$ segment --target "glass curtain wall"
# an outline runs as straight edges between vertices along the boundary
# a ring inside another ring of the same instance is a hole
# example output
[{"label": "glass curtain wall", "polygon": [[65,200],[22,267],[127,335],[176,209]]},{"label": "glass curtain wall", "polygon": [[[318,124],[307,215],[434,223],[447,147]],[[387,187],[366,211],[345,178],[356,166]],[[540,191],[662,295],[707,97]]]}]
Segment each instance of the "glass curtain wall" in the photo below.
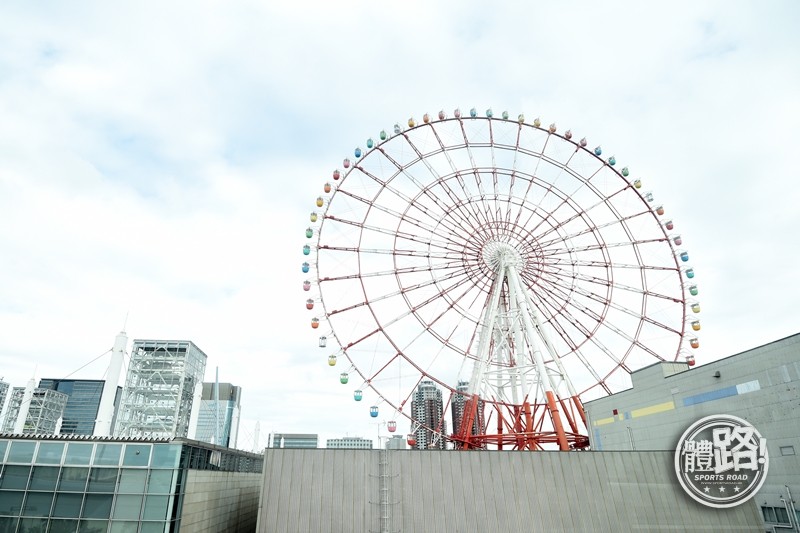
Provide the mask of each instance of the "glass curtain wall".
[{"label": "glass curtain wall", "polygon": [[0,458],[4,458],[0,480],[0,533],[109,533],[163,533],[179,530],[184,469],[181,469],[182,445],[165,443],[65,442],[11,440],[0,442]]}]

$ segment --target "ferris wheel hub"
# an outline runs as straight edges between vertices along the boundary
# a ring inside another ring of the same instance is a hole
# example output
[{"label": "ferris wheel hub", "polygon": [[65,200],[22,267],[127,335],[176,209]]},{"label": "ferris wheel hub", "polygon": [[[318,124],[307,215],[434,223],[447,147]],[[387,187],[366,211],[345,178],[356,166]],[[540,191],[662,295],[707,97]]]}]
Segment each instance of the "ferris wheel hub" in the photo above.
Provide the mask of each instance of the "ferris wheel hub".
[{"label": "ferris wheel hub", "polygon": [[490,241],[483,246],[482,255],[483,260],[492,271],[496,272],[502,267],[511,266],[517,269],[521,269],[524,265],[524,259],[521,253],[515,247],[508,243],[497,241]]}]

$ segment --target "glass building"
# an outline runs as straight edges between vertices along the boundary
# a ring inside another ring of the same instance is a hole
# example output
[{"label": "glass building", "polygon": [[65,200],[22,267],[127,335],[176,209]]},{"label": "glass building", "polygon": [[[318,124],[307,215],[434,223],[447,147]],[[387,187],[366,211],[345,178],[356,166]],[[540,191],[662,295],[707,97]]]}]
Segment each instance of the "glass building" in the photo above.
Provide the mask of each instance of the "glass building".
[{"label": "glass building", "polygon": [[[40,379],[39,388],[54,390],[66,394],[68,398],[64,409],[60,432],[62,434],[93,435],[94,429],[105,381],[101,380],[55,379]],[[115,405],[118,405],[120,389],[118,387]]]},{"label": "glass building", "polygon": [[196,431],[194,439],[227,447],[236,447],[241,405],[241,387],[235,386],[229,383],[215,383],[205,382],[203,387]]},{"label": "glass building", "polygon": [[134,340],[122,398],[114,428],[114,435],[124,437],[165,438],[188,437],[192,410],[201,394],[207,356],[193,343],[189,341]]},{"label": "glass building", "polygon": [[[192,491],[191,472],[195,470],[213,470],[219,473],[250,473],[249,480],[263,469],[263,456],[212,446],[189,440],[98,439],[60,436],[45,439],[14,436],[0,441],[0,533],[166,533],[179,531],[182,520],[186,521],[184,502]],[[222,512],[242,514],[235,504],[227,503]],[[206,483],[193,483],[202,487]]]}]

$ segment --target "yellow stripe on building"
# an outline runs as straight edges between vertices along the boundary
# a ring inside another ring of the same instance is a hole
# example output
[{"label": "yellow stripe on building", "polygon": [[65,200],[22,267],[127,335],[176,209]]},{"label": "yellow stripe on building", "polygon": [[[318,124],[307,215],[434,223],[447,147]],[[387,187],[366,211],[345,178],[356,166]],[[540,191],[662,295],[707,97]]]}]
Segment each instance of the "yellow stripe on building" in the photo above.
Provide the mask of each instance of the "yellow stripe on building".
[{"label": "yellow stripe on building", "polygon": [[599,426],[607,424],[612,423],[615,421],[615,417],[609,417],[607,418],[599,419],[594,421],[594,426]]},{"label": "yellow stripe on building", "polygon": [[672,410],[675,408],[673,400],[659,404],[653,405],[651,406],[633,410],[631,412],[631,418],[641,417],[666,411]]}]

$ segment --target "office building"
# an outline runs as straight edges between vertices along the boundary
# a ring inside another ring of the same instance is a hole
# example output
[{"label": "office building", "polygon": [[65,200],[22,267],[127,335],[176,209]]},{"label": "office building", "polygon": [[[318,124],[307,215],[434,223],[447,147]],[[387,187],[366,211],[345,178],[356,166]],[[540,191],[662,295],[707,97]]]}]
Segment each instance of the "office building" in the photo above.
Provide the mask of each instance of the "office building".
[{"label": "office building", "polygon": [[736,416],[752,425],[766,441],[769,465],[764,483],[753,498],[761,508],[768,529],[794,527],[800,529],[800,514],[793,502],[800,494],[800,351],[800,333],[702,366],[691,367],[684,363],[665,362],[657,363],[632,373],[632,388],[585,404],[590,430],[591,448],[598,450],[676,450],[680,438],[689,426],[707,416],[721,414]]},{"label": "office building", "polygon": [[[465,405],[468,398],[469,381],[459,381],[456,388],[456,392],[453,396],[451,404],[451,412],[453,428],[453,433],[458,434],[460,430],[461,420],[464,414]],[[480,399],[472,424],[471,435],[481,435],[485,433],[484,402]]]},{"label": "office building", "polygon": [[416,442],[412,448],[419,449],[445,449],[445,442],[439,437],[439,433],[447,434],[447,425],[443,413],[443,398],[441,390],[431,381],[425,380],[419,384],[412,397],[411,409],[414,414],[414,418],[422,424],[414,433]]},{"label": "office building", "polygon": [[[93,435],[105,382],[101,380],[55,379],[41,379],[39,383],[39,389],[51,389],[68,395],[59,434]],[[117,387],[117,399],[114,405],[118,405],[121,388]]]},{"label": "office building", "polygon": [[66,394],[49,389],[33,388],[32,382],[26,387],[13,387],[3,428],[4,433],[47,435],[57,434],[68,398]]},{"label": "office building", "polygon": [[58,436],[43,438],[39,436],[1,435],[0,442],[0,532],[19,533],[37,532],[64,533],[158,533],[175,532],[218,533],[224,531],[253,531],[256,522],[263,456],[181,439],[122,439],[110,437]]},{"label": "office building", "polygon": [[312,449],[318,447],[318,434],[311,434],[275,433],[270,436],[271,441],[268,446],[274,448]]},{"label": "office building", "polygon": [[207,356],[192,341],[142,340],[133,340],[128,371],[113,434],[118,437],[164,438],[187,437],[189,433],[190,421],[193,409],[198,410]]},{"label": "office building", "polygon": [[402,450],[406,449],[407,445],[406,438],[400,435],[393,435],[387,440],[386,444],[385,449],[394,450]]},{"label": "office building", "polygon": [[228,383],[210,383],[206,382],[203,386],[196,430],[194,439],[227,447],[236,447],[241,408],[241,388]]},{"label": "office building", "polygon": [[373,441],[359,437],[344,437],[342,438],[326,439],[326,448],[333,449],[372,449],[373,445]]}]

